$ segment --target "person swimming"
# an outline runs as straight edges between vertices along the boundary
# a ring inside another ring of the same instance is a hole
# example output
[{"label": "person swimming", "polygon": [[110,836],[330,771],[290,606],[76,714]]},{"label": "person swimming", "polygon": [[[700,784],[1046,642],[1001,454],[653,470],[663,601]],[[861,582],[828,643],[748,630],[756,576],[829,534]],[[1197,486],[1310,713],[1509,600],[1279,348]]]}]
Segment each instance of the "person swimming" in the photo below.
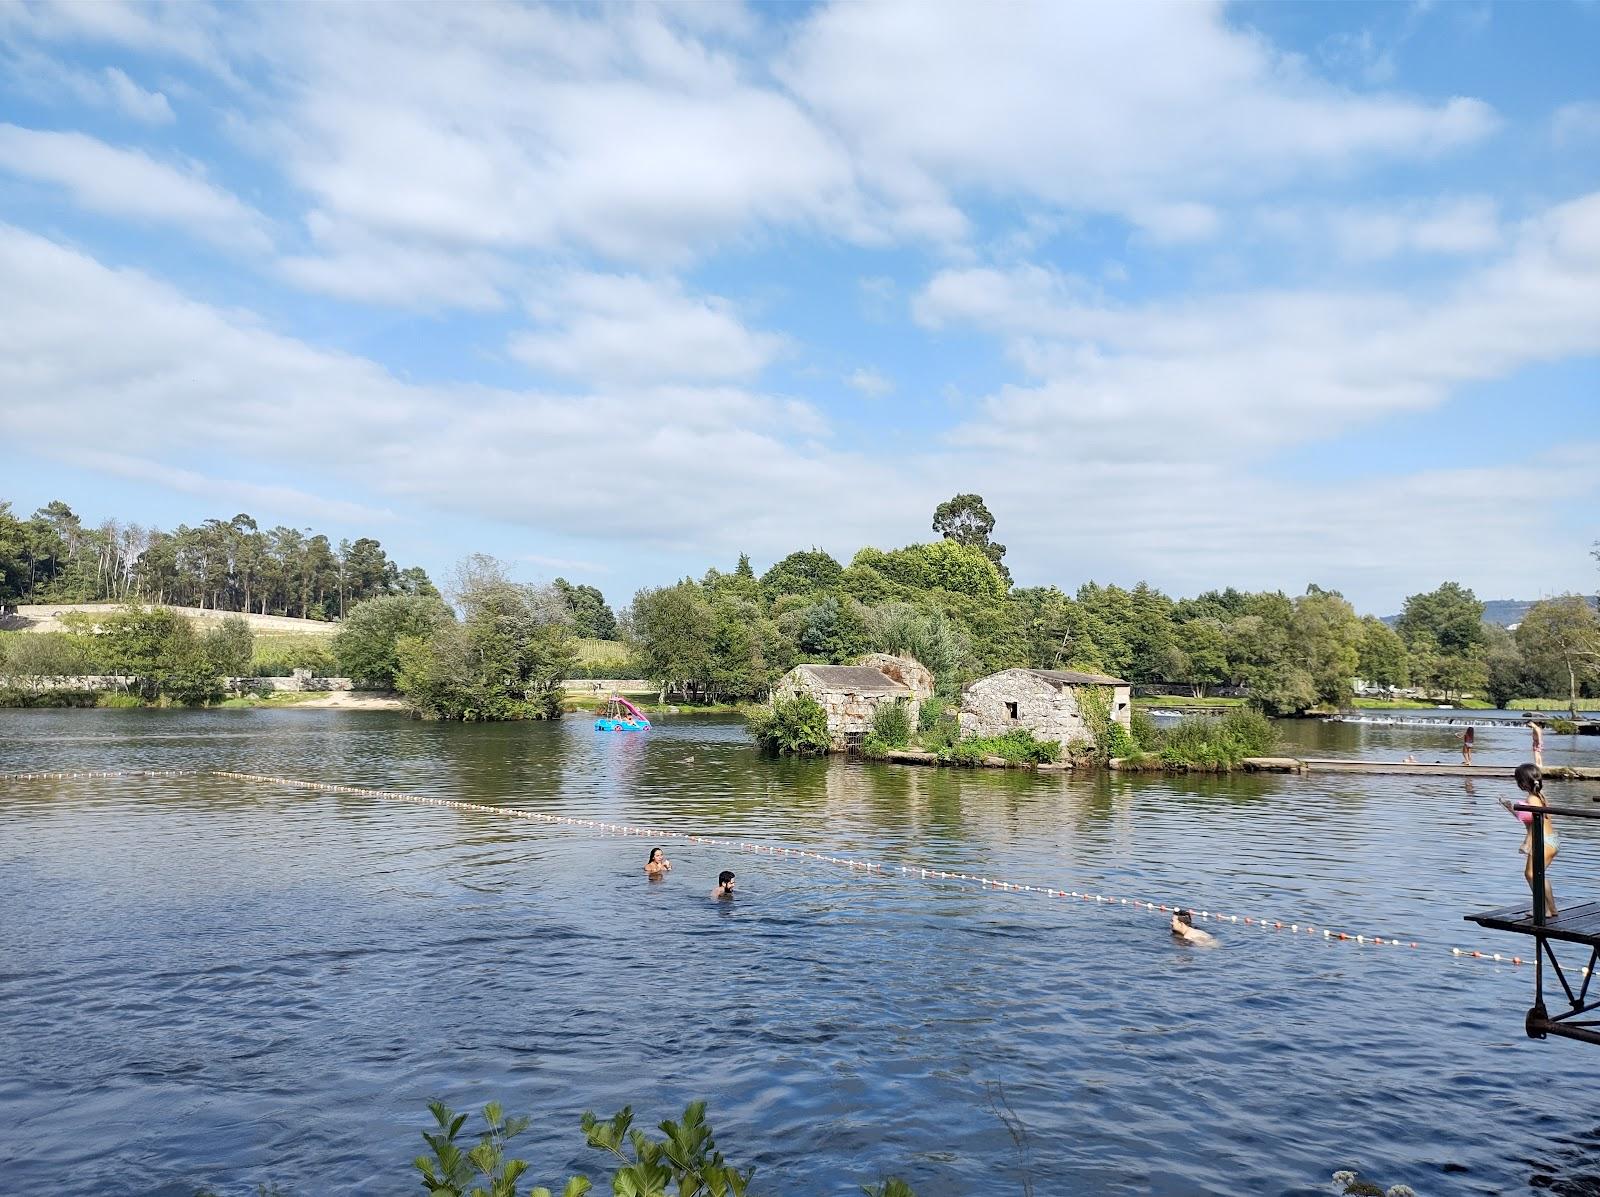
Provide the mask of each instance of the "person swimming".
[{"label": "person swimming", "polygon": [[[1543,893],[1546,918],[1553,919],[1559,916],[1548,875],[1548,869],[1559,848],[1559,835],[1547,815],[1535,816],[1532,812],[1514,810],[1516,803],[1502,797],[1500,801],[1526,828],[1519,852],[1526,856],[1524,874],[1529,886],[1531,895],[1534,881],[1534,863],[1532,855],[1532,826],[1534,817],[1544,819],[1543,847],[1545,874]],[[1517,767],[1514,774],[1516,783],[1524,795],[1523,805],[1549,806],[1542,789],[1542,770],[1535,765],[1526,763]]]},{"label": "person swimming", "polygon": [[1217,946],[1219,942],[1214,935],[1193,926],[1193,911],[1185,909],[1174,911],[1171,921],[1171,932],[1174,937],[1196,946]]},{"label": "person swimming", "polygon": [[735,873],[731,871],[725,870],[719,874],[716,888],[711,893],[711,899],[731,899],[734,893]]},{"label": "person swimming", "polygon": [[660,847],[651,848],[645,867],[645,872],[647,876],[654,880],[662,879],[672,868],[671,862],[665,858]]}]

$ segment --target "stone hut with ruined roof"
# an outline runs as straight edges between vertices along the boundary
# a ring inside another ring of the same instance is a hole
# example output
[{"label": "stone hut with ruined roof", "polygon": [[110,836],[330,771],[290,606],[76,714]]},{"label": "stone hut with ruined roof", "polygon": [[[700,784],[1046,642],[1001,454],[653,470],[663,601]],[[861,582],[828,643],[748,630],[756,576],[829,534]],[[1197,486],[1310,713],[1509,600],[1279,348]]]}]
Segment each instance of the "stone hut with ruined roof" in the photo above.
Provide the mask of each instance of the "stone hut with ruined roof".
[{"label": "stone hut with ruined roof", "polygon": [[773,698],[793,698],[803,694],[812,698],[826,711],[832,750],[845,751],[858,747],[862,737],[870,730],[875,712],[883,703],[901,701],[911,704],[913,721],[916,716],[916,705],[932,693],[932,675],[919,663],[911,659],[875,654],[864,664],[847,666],[806,664],[795,667],[774,686]]},{"label": "stone hut with ruined roof", "polygon": [[1111,718],[1126,728],[1131,725],[1131,686],[1127,681],[1109,676],[1075,671],[1014,668],[991,675],[969,684],[963,691],[959,722],[962,735],[994,736],[1025,728],[1038,739],[1056,741],[1066,746],[1076,740],[1093,740],[1093,731],[1083,715],[1084,704],[1091,699],[1107,703]]}]

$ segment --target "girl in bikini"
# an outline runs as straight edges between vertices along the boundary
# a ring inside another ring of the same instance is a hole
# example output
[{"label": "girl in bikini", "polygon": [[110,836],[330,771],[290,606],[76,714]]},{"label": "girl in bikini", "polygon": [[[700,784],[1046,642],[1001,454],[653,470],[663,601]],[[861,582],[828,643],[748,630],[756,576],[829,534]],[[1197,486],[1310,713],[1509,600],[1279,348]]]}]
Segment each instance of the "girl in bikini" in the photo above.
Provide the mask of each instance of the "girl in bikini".
[{"label": "girl in bikini", "polygon": [[[1545,874],[1544,891],[1545,916],[1549,919],[1555,919],[1558,913],[1548,875],[1549,866],[1557,854],[1559,843],[1558,833],[1547,815],[1535,815],[1531,812],[1513,810],[1516,804],[1506,799],[1500,799],[1501,803],[1523,823],[1526,828],[1520,851],[1525,857],[1524,874],[1532,893],[1534,878],[1534,862],[1532,858],[1532,824],[1535,816],[1544,820],[1543,848]],[[1524,764],[1517,767],[1515,774],[1516,783],[1524,796],[1522,805],[1549,806],[1542,792],[1542,771],[1534,764]]]}]

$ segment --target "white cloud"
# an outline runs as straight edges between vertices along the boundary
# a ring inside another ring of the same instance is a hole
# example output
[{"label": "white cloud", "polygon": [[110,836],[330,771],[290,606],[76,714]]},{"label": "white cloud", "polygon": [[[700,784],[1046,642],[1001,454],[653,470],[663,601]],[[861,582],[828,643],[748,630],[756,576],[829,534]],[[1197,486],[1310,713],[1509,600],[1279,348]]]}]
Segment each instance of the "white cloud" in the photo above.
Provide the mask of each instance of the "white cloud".
[{"label": "white cloud", "polygon": [[1270,239],[1290,242],[1313,254],[1330,248],[1347,261],[1362,263],[1411,254],[1458,256],[1480,255],[1502,247],[1505,234],[1497,204],[1491,197],[1470,195],[1363,205],[1278,207],[1255,213],[1254,231]]},{"label": "white cloud", "polygon": [[30,3],[9,2],[0,5],[0,29],[12,40],[31,39],[44,42],[91,42],[171,55],[200,64],[220,74],[227,74],[217,42],[222,14],[217,8],[205,3],[144,4],[133,0],[97,0],[93,3],[78,3],[71,0],[36,0]]},{"label": "white cloud", "polygon": [[959,429],[956,438],[1054,461],[1125,457],[1146,461],[1244,460],[1272,446],[1312,439],[1388,413],[1436,406],[1462,384],[1498,378],[1528,364],[1600,350],[1600,192],[1551,209],[1521,226],[1511,251],[1427,297],[1365,291],[1245,292],[1123,306],[1108,303],[1083,283],[1039,267],[953,269],[937,273],[915,302],[915,317],[929,327],[972,326],[998,334],[1030,382],[1004,386],[984,401],[983,419]]},{"label": "white cloud", "polygon": [[285,279],[306,290],[385,307],[426,310],[451,307],[477,311],[495,310],[505,306],[504,291],[516,274],[508,260],[489,251],[394,240],[370,234],[363,226],[333,222],[318,212],[306,221],[315,250],[280,258],[275,267]]},{"label": "white cloud", "polygon": [[105,83],[109,97],[126,115],[151,124],[171,123],[175,118],[167,97],[162,92],[145,90],[118,68],[108,66],[104,73]]},{"label": "white cloud", "polygon": [[[730,386],[613,384],[584,394],[406,383],[367,359],[315,348],[267,329],[248,314],[218,311],[136,271],[108,269],[91,258],[20,230],[0,226],[0,441],[23,451],[101,454],[121,472],[187,489],[194,483],[192,461],[236,457],[301,478],[336,476],[340,492],[370,495],[372,505],[408,504],[593,540],[695,546],[696,551],[783,551],[815,536],[815,516],[858,485],[889,496],[881,506],[834,512],[836,536],[861,535],[909,501],[887,464],[815,446],[826,429],[807,405]],[[594,469],[605,473],[608,510],[626,518],[595,518]],[[299,493],[281,501],[302,509],[311,500]]]},{"label": "white cloud", "polygon": [[854,370],[846,379],[847,384],[869,399],[877,399],[882,398],[894,392],[895,386],[894,381],[875,369],[865,367]]},{"label": "white cloud", "polygon": [[1300,60],[1275,52],[1265,39],[1230,25],[1221,4],[1012,5],[1001,20],[983,6],[895,0],[879,4],[842,4],[819,8],[801,30],[781,76],[850,143],[867,183],[891,201],[935,205],[953,191],[992,195],[1021,193],[1061,204],[1143,216],[1153,228],[1192,237],[1209,231],[1203,206],[1210,198],[1258,194],[1305,175],[1341,172],[1369,162],[1431,155],[1473,142],[1495,126],[1488,107],[1468,98],[1431,105],[1396,96],[1356,94],[1310,77]]},{"label": "white cloud", "polygon": [[1148,240],[1157,244],[1175,245],[1209,240],[1217,234],[1221,225],[1221,217],[1218,211],[1210,205],[1188,202],[1153,205],[1139,208],[1129,215]]},{"label": "white cloud", "polygon": [[328,498],[293,486],[271,483],[253,483],[234,478],[222,478],[121,453],[61,447],[49,455],[71,465],[125,479],[153,484],[235,508],[264,508],[283,515],[370,525],[394,519],[392,512],[364,504]]},{"label": "white cloud", "polygon": [[1600,140],[1600,101],[1583,101],[1562,105],[1553,114],[1551,120],[1551,134],[1553,142],[1559,147],[1569,147]]},{"label": "white cloud", "polygon": [[785,346],[782,337],[748,330],[725,299],[687,294],[674,280],[575,272],[554,281],[530,300],[530,312],[544,327],[512,337],[511,354],[535,368],[588,381],[645,383],[739,379],[757,375]]},{"label": "white cloud", "polygon": [[64,188],[79,206],[105,214],[177,227],[230,249],[265,251],[272,246],[264,218],[231,194],[205,180],[197,172],[166,165],[139,151],[117,148],[81,133],[41,131],[0,123],[0,168],[17,175]]},{"label": "white cloud", "polygon": [[99,73],[78,69],[24,45],[0,46],[0,77],[10,89],[50,102],[65,95],[82,104],[116,111],[132,119],[151,125],[171,124],[176,118],[165,93],[145,89],[117,67],[108,67]]},{"label": "white cloud", "polygon": [[373,235],[506,251],[578,246],[621,261],[672,262],[745,235],[759,224],[849,221],[854,200],[852,168],[843,150],[790,98],[744,79],[744,65],[672,23],[664,11],[401,6],[382,9],[302,8],[291,21],[270,24],[261,50],[294,67],[271,125],[291,177],[335,223],[365,226]]}]

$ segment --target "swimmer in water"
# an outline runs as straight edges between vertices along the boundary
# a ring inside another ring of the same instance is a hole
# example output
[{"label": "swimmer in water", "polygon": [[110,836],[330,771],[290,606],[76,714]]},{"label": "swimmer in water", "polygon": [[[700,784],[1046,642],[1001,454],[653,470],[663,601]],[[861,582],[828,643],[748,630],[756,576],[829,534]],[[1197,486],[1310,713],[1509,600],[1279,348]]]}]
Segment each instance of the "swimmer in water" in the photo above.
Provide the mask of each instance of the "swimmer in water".
[{"label": "swimmer in water", "polygon": [[1173,914],[1171,922],[1171,932],[1174,937],[1195,946],[1217,946],[1219,941],[1210,933],[1193,927],[1193,912],[1186,909],[1179,909]]},{"label": "swimmer in water", "polygon": [[651,849],[645,868],[646,875],[654,881],[663,878],[672,868],[671,862],[665,859],[661,848],[657,847]]},{"label": "swimmer in water", "polygon": [[[1555,919],[1558,913],[1548,875],[1549,866],[1557,854],[1559,843],[1557,831],[1547,815],[1535,815],[1531,812],[1520,812],[1513,809],[1516,804],[1506,799],[1499,800],[1526,828],[1519,852],[1525,856],[1524,874],[1532,892],[1534,877],[1534,864],[1532,856],[1532,824],[1535,816],[1544,820],[1543,848],[1545,872],[1543,892],[1546,918]],[[1542,792],[1542,772],[1536,765],[1524,764],[1515,768],[1515,780],[1524,797],[1521,804],[1533,806],[1549,806]]]},{"label": "swimmer in water", "polygon": [[724,870],[719,874],[717,886],[711,893],[711,898],[719,900],[732,898],[734,893],[735,875],[732,871]]}]

